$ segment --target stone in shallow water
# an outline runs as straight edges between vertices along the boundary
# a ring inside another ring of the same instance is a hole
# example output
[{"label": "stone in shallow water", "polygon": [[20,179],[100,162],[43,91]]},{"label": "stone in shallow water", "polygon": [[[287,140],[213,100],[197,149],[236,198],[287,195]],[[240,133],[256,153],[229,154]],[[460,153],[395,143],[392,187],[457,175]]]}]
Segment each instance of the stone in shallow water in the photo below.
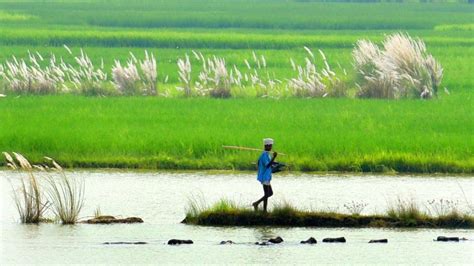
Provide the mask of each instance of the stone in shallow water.
[{"label": "stone in shallow water", "polygon": [[438,236],[436,240],[434,241],[447,242],[456,242],[468,240],[467,238],[454,237]]},{"label": "stone in shallow water", "polygon": [[236,243],[231,240],[226,240],[228,241],[221,241],[220,244],[221,245],[231,244],[235,244]]},{"label": "stone in shallow water", "polygon": [[300,243],[303,244],[316,244],[317,242],[317,240],[313,237],[311,237],[306,240],[301,241]]},{"label": "stone in shallow water", "polygon": [[367,243],[388,243],[388,239],[377,239],[375,240],[371,240]]},{"label": "stone in shallow water", "polygon": [[137,242],[105,242],[102,244],[111,245],[140,245],[149,244],[146,242],[139,241]]},{"label": "stone in shallow water", "polygon": [[274,244],[278,244],[283,242],[284,240],[279,236],[278,236],[275,238],[270,239],[267,241]]},{"label": "stone in shallow water", "polygon": [[255,242],[256,245],[260,245],[264,246],[262,245],[278,244],[283,242],[284,241],[281,237],[277,236],[279,237],[269,239],[268,241],[259,242]]},{"label": "stone in shallow water", "polygon": [[84,223],[93,224],[104,224],[123,223],[143,223],[143,221],[141,218],[137,217],[117,218],[116,218],[113,216],[100,216],[85,221]]},{"label": "stone in shallow water", "polygon": [[325,238],[321,241],[323,242],[330,243],[345,243],[346,241],[347,240],[343,237],[339,237],[337,238]]},{"label": "stone in shallow water", "polygon": [[171,239],[166,243],[169,245],[174,245],[189,244],[193,244],[193,241],[191,240],[183,240],[175,239]]}]

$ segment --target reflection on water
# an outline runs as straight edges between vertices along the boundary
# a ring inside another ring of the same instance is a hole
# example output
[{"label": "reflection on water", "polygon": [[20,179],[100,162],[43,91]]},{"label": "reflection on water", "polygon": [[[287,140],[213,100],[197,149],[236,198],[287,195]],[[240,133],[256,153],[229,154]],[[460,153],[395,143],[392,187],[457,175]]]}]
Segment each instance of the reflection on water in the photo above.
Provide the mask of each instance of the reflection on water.
[{"label": "reflection on water", "polygon": [[[248,174],[158,173],[108,172],[73,172],[68,175],[84,177],[86,182],[86,200],[82,216],[91,216],[98,205],[104,214],[142,217],[146,223],[131,225],[90,225],[84,224],[63,226],[56,224],[24,225],[18,224],[16,210],[12,200],[9,179],[16,185],[18,174],[0,170],[1,186],[1,264],[10,263],[166,263],[281,263],[285,264],[314,263],[430,263],[444,263],[453,264],[474,262],[474,240],[458,243],[440,243],[431,241],[439,235],[462,236],[474,239],[474,230],[414,229],[359,229],[333,228],[205,227],[184,225],[179,223],[184,217],[184,210],[190,195],[197,195],[209,203],[225,197],[247,206],[263,193],[253,174]],[[353,201],[368,203],[364,213],[383,212],[389,203],[399,198],[412,198],[421,205],[432,199],[448,199],[458,202],[458,208],[467,208],[466,202],[473,201],[474,179],[467,177],[406,177],[348,176],[276,175],[273,182],[275,195],[271,199],[269,205],[285,200],[304,209],[327,209],[345,211],[343,204]],[[319,244],[312,246],[299,245],[300,240],[305,240],[311,236],[315,237],[319,243],[323,238],[345,236],[348,242],[344,244]],[[269,247],[255,246],[253,242],[262,241],[279,235],[285,240],[284,244]],[[189,246],[171,247],[164,244],[171,238],[193,239],[195,244]],[[131,246],[101,245],[111,241],[147,241],[148,245]],[[389,244],[367,244],[369,239],[388,238]],[[221,240],[233,240],[237,245],[218,245]]]}]

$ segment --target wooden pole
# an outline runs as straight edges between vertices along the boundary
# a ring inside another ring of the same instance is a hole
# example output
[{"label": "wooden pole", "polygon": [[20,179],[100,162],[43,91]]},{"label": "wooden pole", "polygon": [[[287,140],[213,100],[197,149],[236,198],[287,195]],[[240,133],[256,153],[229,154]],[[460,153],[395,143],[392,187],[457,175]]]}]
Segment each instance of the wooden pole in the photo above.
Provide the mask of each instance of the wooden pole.
[{"label": "wooden pole", "polygon": [[[251,151],[258,151],[262,152],[264,150],[255,148],[247,147],[233,146],[223,145],[222,147],[226,149],[244,150]],[[286,155],[286,154],[278,152],[278,155]]]}]

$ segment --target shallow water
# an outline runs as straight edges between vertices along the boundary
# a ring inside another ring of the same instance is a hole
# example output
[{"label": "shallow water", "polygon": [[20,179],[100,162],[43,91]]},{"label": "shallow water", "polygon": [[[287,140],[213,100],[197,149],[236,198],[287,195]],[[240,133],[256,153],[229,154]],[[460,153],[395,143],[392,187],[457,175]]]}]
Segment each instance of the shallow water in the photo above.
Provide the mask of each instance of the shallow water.
[{"label": "shallow water", "polygon": [[[86,178],[86,200],[82,215],[90,217],[99,205],[103,214],[143,217],[145,223],[130,225],[86,225],[63,226],[56,224],[22,225],[17,222],[17,214],[11,198],[11,184],[17,185],[19,175],[9,171],[0,171],[1,183],[1,264],[26,263],[194,263],[253,263],[257,264],[274,263],[293,264],[308,263],[378,263],[382,264],[421,263],[474,264],[474,241],[454,243],[440,243],[431,241],[439,235],[462,236],[474,240],[474,230],[418,229],[413,230],[324,228],[210,227],[193,226],[181,224],[189,197],[212,203],[223,197],[248,205],[263,194],[254,174],[164,173],[149,173],[90,171],[68,172],[69,176]],[[349,176],[321,175],[276,175],[272,183],[275,194],[270,203],[270,207],[276,202],[286,201],[305,209],[324,209],[348,212],[344,205],[352,201],[368,204],[363,214],[382,212],[398,198],[414,200],[422,206],[428,205],[427,200],[442,199],[454,201],[458,208],[467,209],[466,201],[474,202],[474,178],[470,177]],[[348,242],[344,244],[331,244],[321,243],[311,246],[300,245],[299,242],[311,236],[319,240],[325,237],[345,236]],[[261,241],[279,235],[285,240],[284,244],[263,247],[254,245],[254,241]],[[195,245],[169,246],[165,244],[170,238],[193,239]],[[111,241],[147,241],[148,245],[102,245]],[[369,239],[388,238],[389,244],[368,244]],[[230,239],[239,244],[220,246],[219,242]]]}]

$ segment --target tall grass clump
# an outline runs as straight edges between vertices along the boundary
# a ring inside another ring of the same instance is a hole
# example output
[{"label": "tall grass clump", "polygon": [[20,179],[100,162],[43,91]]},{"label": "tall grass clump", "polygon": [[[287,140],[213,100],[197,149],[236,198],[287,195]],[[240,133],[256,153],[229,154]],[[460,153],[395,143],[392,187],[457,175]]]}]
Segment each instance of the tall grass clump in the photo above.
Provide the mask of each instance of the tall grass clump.
[{"label": "tall grass clump", "polygon": [[[73,58],[77,65],[66,63],[62,58],[58,58],[52,53],[49,60],[45,60],[43,56],[38,52],[34,53],[28,52],[29,55],[28,60],[13,57],[5,62],[1,67],[0,76],[4,82],[5,91],[20,94],[50,94],[68,92],[77,92],[88,95],[99,95],[108,93],[104,87],[108,75],[104,72],[103,62],[99,68],[95,66],[85,52],[81,49],[80,55]],[[65,45],[66,50],[72,55],[71,50]]]},{"label": "tall grass clump", "polygon": [[60,165],[50,158],[48,158],[52,163],[55,169],[59,173],[59,177],[55,176],[49,176],[48,179],[49,187],[47,192],[51,201],[51,208],[56,217],[64,224],[74,224],[78,221],[80,212],[84,203],[84,195],[85,185],[83,179],[72,179],[67,177]]},{"label": "tall grass clump", "polygon": [[319,49],[324,65],[319,72],[315,62],[316,60],[314,55],[310,49],[306,47],[304,47],[308,55],[305,59],[305,65],[296,65],[292,58],[290,59],[293,70],[298,72],[298,76],[297,77],[289,79],[288,84],[292,95],[298,97],[325,97],[327,96],[342,97],[347,95],[345,84],[338,78],[335,72],[331,69],[323,52]]},{"label": "tall grass clump", "polygon": [[365,40],[358,41],[353,52],[354,65],[359,79],[359,89],[358,96],[364,98],[390,98],[394,99],[403,98],[431,98],[436,96],[443,76],[443,70],[440,64],[436,61],[432,55],[427,54],[425,43],[419,39],[413,39],[408,34],[398,33],[387,36],[384,41],[382,49],[371,41]]},{"label": "tall grass clump", "polygon": [[189,56],[186,54],[184,59],[180,58],[177,62],[178,70],[178,76],[179,80],[182,84],[183,85],[176,88],[180,91],[184,91],[183,92],[186,97],[189,97],[193,95],[191,81],[192,83],[191,77],[192,67]]},{"label": "tall grass clump", "polygon": [[[23,155],[13,152],[13,156],[6,152],[3,153],[7,161],[7,166],[15,170],[19,170],[27,174],[27,180],[22,179],[20,188],[14,191],[14,200],[22,223],[39,223],[44,218],[43,216],[47,210],[51,210],[63,224],[73,224],[77,222],[84,202],[84,190],[85,188],[83,179],[72,179],[67,177],[61,166],[51,158],[45,157],[51,162],[52,166],[44,165],[32,165]],[[38,180],[37,173],[33,170],[49,173],[50,170],[54,170],[54,173],[45,176],[48,186],[41,185]]]},{"label": "tall grass clump", "polygon": [[[77,65],[66,64],[61,58],[61,65],[64,70],[67,74],[68,80],[73,83],[74,88],[74,92],[86,95],[105,95],[113,93],[104,85],[107,80],[107,74],[104,68],[104,64],[102,59],[99,67],[95,66],[89,56],[81,49],[79,56],[75,56],[74,59]],[[68,53],[72,55],[71,50],[66,46],[64,46],[68,52]],[[52,57],[55,57],[53,53]]]},{"label": "tall grass clump", "polygon": [[186,219],[193,219],[198,216],[209,208],[203,196],[199,197],[193,196],[195,197],[188,197],[188,203],[186,207],[185,208]]},{"label": "tall grass clump", "polygon": [[387,210],[387,214],[389,217],[400,221],[407,225],[415,224],[421,220],[427,220],[428,216],[426,212],[422,211],[418,204],[413,200],[404,200],[399,198],[394,202],[390,204]]},{"label": "tall grass clump", "polygon": [[244,73],[243,77],[246,84],[252,86],[250,87],[256,91],[256,97],[268,97],[273,95],[276,96],[281,96],[281,91],[277,91],[278,85],[282,83],[282,81],[276,78],[274,74],[270,72],[267,66],[267,62],[266,58],[262,55],[257,55],[254,50],[252,53],[252,60],[245,59],[244,62],[247,67],[247,72]]},{"label": "tall grass clump", "polygon": [[202,65],[202,69],[198,77],[199,81],[196,84],[196,90],[202,95],[208,95],[214,98],[229,98],[231,95],[231,87],[233,79],[231,79],[231,76],[226,66],[225,59],[215,56],[209,58],[205,58],[201,53],[196,53],[193,51],[198,61],[201,61]]},{"label": "tall grass clump", "polygon": [[145,51],[145,60],[139,60],[130,52],[131,57],[125,66],[122,66],[119,60],[115,60],[115,64],[112,68],[112,83],[118,92],[123,95],[157,95],[157,70],[156,61],[154,55]]},{"label": "tall grass clump", "polygon": [[24,94],[50,94],[59,92],[61,89],[61,85],[65,84],[65,77],[66,75],[60,65],[58,65],[54,57],[50,58],[49,65],[43,67],[39,64],[43,64],[44,58],[38,53],[34,53],[28,52],[29,56],[28,60],[22,59],[18,59],[14,56],[9,60],[6,61],[0,72],[0,74],[5,83],[4,84],[8,91]]},{"label": "tall grass clump", "polygon": [[13,191],[13,198],[22,223],[39,223],[48,207],[49,203],[45,198],[43,194],[42,188],[33,171],[33,167],[23,155],[14,152],[12,157],[8,152],[2,152],[7,161],[7,165],[14,170],[19,170],[26,173],[26,178],[22,178],[20,188]]}]

